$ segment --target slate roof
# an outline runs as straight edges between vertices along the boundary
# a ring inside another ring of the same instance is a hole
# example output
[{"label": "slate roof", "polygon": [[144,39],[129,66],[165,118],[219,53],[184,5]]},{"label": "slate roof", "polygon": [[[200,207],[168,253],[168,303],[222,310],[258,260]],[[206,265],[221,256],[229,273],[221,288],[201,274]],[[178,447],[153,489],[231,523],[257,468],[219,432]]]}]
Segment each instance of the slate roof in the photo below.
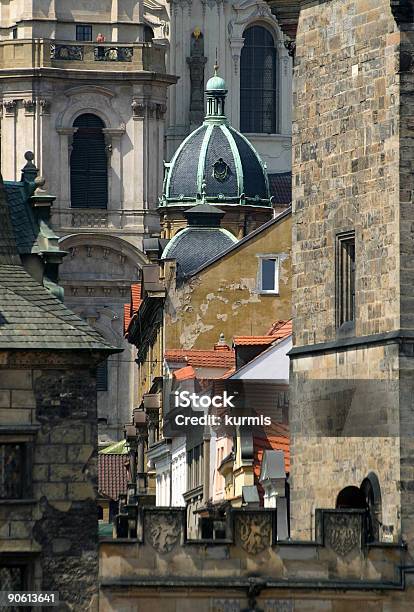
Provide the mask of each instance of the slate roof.
[{"label": "slate roof", "polygon": [[182,278],[190,274],[199,268],[210,259],[219,255],[235,244],[237,240],[233,234],[222,228],[213,228],[187,227],[174,236],[168,244],[162,255],[162,259],[175,259],[177,263],[177,277]]},{"label": "slate roof", "polygon": [[229,125],[225,117],[215,118],[214,124],[210,124],[207,117],[204,124],[189,135],[180,146],[169,164],[165,164],[167,172],[164,192],[161,200],[162,204],[168,206],[196,200],[198,194],[202,192],[204,183],[206,197],[208,201],[238,204],[242,203],[270,206],[269,182],[265,167],[256,151],[247,138]]},{"label": "slate roof", "polygon": [[30,349],[41,350],[45,349],[100,350],[116,350],[104,341],[102,337],[96,332],[84,321],[73,313],[67,308],[46,289],[31,277],[21,266],[7,265],[2,264],[0,268],[0,348],[9,349]]},{"label": "slate roof", "polygon": [[233,252],[243,247],[248,242],[256,238],[260,234],[291,215],[291,207],[278,214],[275,218],[271,219],[254,230],[241,239],[237,240],[223,251],[216,255],[211,253],[207,260],[197,268],[187,275],[191,276],[196,276],[198,273],[212,265],[228,254]]},{"label": "slate roof", "polygon": [[25,191],[23,182],[6,182],[4,183],[14,235],[19,255],[34,253],[39,251],[37,240],[39,233],[39,227],[35,219],[31,209],[27,204],[27,195]]},{"label": "slate roof", "polygon": [[285,172],[283,173],[273,173],[268,175],[269,185],[271,195],[274,199],[274,203],[289,206],[292,201],[292,172]]}]

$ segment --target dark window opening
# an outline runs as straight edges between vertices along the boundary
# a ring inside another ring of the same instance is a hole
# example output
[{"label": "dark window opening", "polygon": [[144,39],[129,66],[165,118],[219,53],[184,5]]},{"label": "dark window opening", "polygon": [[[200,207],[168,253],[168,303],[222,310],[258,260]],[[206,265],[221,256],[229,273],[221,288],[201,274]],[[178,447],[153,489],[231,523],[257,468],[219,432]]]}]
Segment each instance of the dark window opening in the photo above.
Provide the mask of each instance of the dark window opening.
[{"label": "dark window opening", "polygon": [[98,505],[98,520],[103,520],[103,510],[102,506]]},{"label": "dark window opening", "polygon": [[97,391],[108,391],[108,361],[106,360],[98,365],[96,369],[96,381]]},{"label": "dark window opening", "polygon": [[76,40],[79,41],[89,42],[92,41],[92,25],[84,24],[80,25],[76,25]]},{"label": "dark window opening", "polygon": [[100,118],[95,115],[87,113],[80,116],[76,119],[73,125],[77,130],[74,135],[70,162],[71,176],[71,206],[75,208],[107,208],[108,194],[108,177],[106,148],[103,130],[104,124]]},{"label": "dark window opening", "polygon": [[24,444],[14,443],[2,443],[0,446],[0,499],[19,499],[23,497],[26,472],[26,449]]},{"label": "dark window opening", "polygon": [[277,79],[276,62],[277,56],[273,37],[267,29],[261,26],[252,26],[244,32],[244,45],[241,52],[240,67],[240,130],[245,133],[275,133],[277,129]]},{"label": "dark window opening", "polygon": [[144,27],[144,42],[152,42],[152,41],[154,37],[154,33],[151,27],[146,25]]},{"label": "dark window opening", "polygon": [[15,26],[12,30],[12,37],[13,39],[17,39],[18,37],[18,28],[16,27]]},{"label": "dark window opening", "polygon": [[355,236],[354,232],[348,232],[337,236],[337,271],[336,275],[337,279],[337,327],[349,322],[355,321]]},{"label": "dark window opening", "polygon": [[336,509],[366,509],[366,505],[365,498],[362,492],[359,487],[353,486],[347,486],[339,492],[336,502]]}]

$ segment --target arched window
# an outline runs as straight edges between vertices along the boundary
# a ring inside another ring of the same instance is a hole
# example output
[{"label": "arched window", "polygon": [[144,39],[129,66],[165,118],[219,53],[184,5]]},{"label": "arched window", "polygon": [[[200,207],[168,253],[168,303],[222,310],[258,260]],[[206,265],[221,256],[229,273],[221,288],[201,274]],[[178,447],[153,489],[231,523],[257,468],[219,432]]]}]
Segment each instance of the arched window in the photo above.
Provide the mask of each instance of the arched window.
[{"label": "arched window", "polygon": [[277,133],[277,85],[276,62],[276,51],[273,36],[267,29],[261,26],[255,25],[247,29],[244,33],[244,45],[241,52],[240,81],[240,131],[246,133]]},{"label": "arched window", "polygon": [[73,139],[73,146],[70,160],[71,178],[71,206],[75,208],[107,208],[108,194],[108,182],[107,159],[104,134],[102,130],[105,126],[101,119],[93,114],[88,113],[78,116],[73,125],[77,129]]}]

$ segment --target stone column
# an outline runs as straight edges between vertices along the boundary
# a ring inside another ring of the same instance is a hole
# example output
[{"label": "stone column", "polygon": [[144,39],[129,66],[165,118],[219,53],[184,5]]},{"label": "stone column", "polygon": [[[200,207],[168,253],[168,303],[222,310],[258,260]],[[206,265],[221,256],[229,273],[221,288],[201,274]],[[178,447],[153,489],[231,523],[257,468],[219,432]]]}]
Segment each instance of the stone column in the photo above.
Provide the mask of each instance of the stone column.
[{"label": "stone column", "polygon": [[[102,131],[104,135],[106,144],[106,149],[108,157],[108,176],[109,180],[108,191],[108,211],[118,211],[122,208],[121,204],[123,200],[122,186],[123,180],[122,158],[121,151],[121,139],[125,132],[125,126],[118,128],[103,128]],[[122,222],[121,220],[117,223],[121,228]]]},{"label": "stone column", "polygon": [[[70,205],[70,156],[72,148],[73,137],[78,128],[70,127],[65,128],[57,128],[57,131],[60,136],[60,156],[59,165],[61,180],[61,188],[59,202],[61,207],[69,209]],[[59,224],[61,226],[68,226],[71,224],[69,211],[68,211],[64,218],[60,217]]]},{"label": "stone column", "polygon": [[1,139],[2,145],[2,154],[1,158],[2,164],[2,172],[4,180],[17,180],[17,176],[16,127],[17,101],[12,99],[3,100],[3,114]]}]

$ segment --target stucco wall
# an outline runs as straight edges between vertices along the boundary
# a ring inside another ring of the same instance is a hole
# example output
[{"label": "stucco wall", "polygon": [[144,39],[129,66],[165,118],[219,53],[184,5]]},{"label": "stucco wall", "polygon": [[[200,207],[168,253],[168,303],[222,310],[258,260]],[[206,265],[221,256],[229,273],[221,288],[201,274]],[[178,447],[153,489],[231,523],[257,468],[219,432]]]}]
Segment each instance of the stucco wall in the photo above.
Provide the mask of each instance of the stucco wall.
[{"label": "stucco wall", "polygon": [[[211,349],[218,340],[221,333],[224,333],[226,341],[231,344],[234,335],[264,335],[275,320],[291,319],[291,220],[288,216],[269,227],[195,276],[190,281],[170,292],[166,306],[165,323],[166,348],[178,348]],[[260,254],[280,254],[279,295],[261,294],[257,291],[257,279]]]}]

